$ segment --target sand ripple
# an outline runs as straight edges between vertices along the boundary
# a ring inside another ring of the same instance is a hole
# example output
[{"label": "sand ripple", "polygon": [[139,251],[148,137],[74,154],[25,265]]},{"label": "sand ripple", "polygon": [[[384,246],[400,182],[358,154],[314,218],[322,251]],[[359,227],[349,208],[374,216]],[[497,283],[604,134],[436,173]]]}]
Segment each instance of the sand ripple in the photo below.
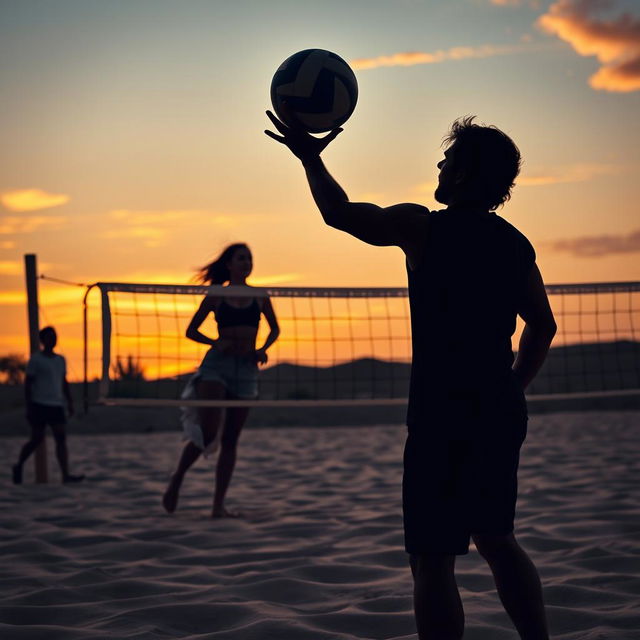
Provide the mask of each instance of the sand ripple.
[{"label": "sand ripple", "polygon": [[[161,512],[159,498],[180,446],[178,435],[165,434],[72,437],[69,442],[73,466],[90,477],[83,485],[32,485],[28,470],[25,485],[14,487],[6,476],[0,516],[0,637],[8,640],[91,639],[342,640],[415,638],[410,575],[402,545],[400,493],[403,427],[320,428],[253,429],[243,434],[237,470],[229,497],[230,506],[245,512],[241,520],[210,520],[213,476],[211,462],[199,462],[185,482],[178,510],[172,517]],[[533,416],[521,465],[518,536],[539,567],[544,586],[553,638],[561,640],[638,640],[640,625],[640,525],[638,501],[640,482],[639,414],[614,412]],[[515,640],[517,636],[498,601],[489,572],[476,552],[458,560],[458,576],[467,616],[466,640]],[[21,441],[0,438],[3,461],[14,459]]]}]

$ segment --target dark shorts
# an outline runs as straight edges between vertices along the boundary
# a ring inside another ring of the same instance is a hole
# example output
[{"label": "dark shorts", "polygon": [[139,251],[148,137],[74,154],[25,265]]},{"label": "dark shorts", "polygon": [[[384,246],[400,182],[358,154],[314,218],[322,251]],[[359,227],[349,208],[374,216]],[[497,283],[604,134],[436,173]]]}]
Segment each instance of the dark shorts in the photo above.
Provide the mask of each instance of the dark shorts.
[{"label": "dark shorts", "polygon": [[490,415],[466,410],[464,402],[452,407],[448,413],[440,412],[425,419],[423,425],[410,425],[404,453],[403,506],[406,551],[411,554],[430,554],[461,555],[468,553],[471,534],[507,535],[513,531],[517,493],[517,474],[520,448],[526,436],[527,424],[526,406],[523,399],[505,409],[495,411]]},{"label": "dark shorts", "polygon": [[256,362],[250,358],[224,354],[219,352],[211,348],[206,354],[198,370],[199,380],[219,382],[225,386],[230,396],[239,399],[255,399],[258,395],[258,367]]},{"label": "dark shorts", "polygon": [[60,406],[54,406],[32,403],[27,412],[27,416],[28,420],[32,426],[43,428],[47,425],[60,425],[66,423],[66,417],[64,407]]}]

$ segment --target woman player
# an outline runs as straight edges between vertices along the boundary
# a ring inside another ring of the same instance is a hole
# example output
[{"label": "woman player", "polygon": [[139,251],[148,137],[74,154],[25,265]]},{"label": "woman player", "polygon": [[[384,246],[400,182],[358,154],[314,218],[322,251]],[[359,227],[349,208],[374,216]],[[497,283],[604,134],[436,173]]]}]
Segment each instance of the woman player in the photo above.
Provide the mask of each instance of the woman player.
[{"label": "woman player", "polygon": [[[189,339],[211,346],[182,397],[217,400],[228,399],[254,399],[257,395],[257,365],[267,363],[267,349],[278,339],[279,329],[276,317],[269,297],[233,297],[208,295],[203,300],[187,328],[186,335]],[[206,407],[183,410],[183,424],[188,442],[183,450],[177,467],[170,479],[162,501],[167,512],[172,513],[177,506],[179,491],[184,475],[202,453],[211,453],[220,442],[212,517],[236,517],[240,515],[225,509],[224,501],[235,464],[238,439],[250,408],[233,406],[225,409],[221,407]],[[245,282],[252,270],[252,254],[246,244],[234,244],[227,247],[218,258],[199,270],[199,281],[208,284],[221,284],[250,288]],[[220,336],[215,340],[203,334],[199,329],[210,313],[214,313]],[[256,341],[261,313],[265,317],[271,329],[262,348],[256,349]]]}]

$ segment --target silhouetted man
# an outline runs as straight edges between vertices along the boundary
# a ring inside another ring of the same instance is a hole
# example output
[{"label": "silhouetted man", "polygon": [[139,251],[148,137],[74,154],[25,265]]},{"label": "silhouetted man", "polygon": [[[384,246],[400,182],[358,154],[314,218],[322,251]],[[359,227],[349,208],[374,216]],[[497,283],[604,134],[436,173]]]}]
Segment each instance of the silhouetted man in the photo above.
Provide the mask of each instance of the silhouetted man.
[{"label": "silhouetted man", "polygon": [[84,475],[70,475],[68,468],[68,457],[65,427],[66,420],[64,406],[66,398],[69,415],[74,415],[73,402],[66,376],[66,362],[63,356],[53,351],[57,341],[57,336],[54,328],[49,326],[42,329],[39,334],[42,350],[32,355],[26,367],[25,394],[27,417],[31,427],[31,439],[22,447],[17,464],[13,466],[13,482],[19,485],[22,481],[23,464],[44,439],[47,424],[51,427],[56,443],[56,454],[62,475],[62,479],[64,483],[78,482],[84,479]]},{"label": "silhouetted man", "polygon": [[[478,126],[471,116],[454,122],[446,141],[435,197],[447,209],[432,212],[418,204],[401,204],[385,208],[366,203],[352,203],[324,166],[319,153],[342,131],[337,129],[320,139],[283,124],[267,111],[280,136],[266,130],[267,135],[286,145],[302,162],[315,201],[326,223],[374,246],[399,246],[406,255],[411,313],[413,354],[404,460],[403,499],[405,542],[414,579],[414,607],[420,640],[457,640],[463,636],[464,614],[454,575],[455,556],[468,553],[470,536],[492,570],[500,598],[523,640],[546,640],[548,636],[540,582],[536,569],[513,535],[517,488],[516,479],[520,448],[526,434],[527,412],[524,391],[543,363],[556,328],[531,243],[494,211],[508,199],[520,166],[520,153],[512,140],[497,128]],[[511,344],[517,314],[526,321],[515,364]]]}]

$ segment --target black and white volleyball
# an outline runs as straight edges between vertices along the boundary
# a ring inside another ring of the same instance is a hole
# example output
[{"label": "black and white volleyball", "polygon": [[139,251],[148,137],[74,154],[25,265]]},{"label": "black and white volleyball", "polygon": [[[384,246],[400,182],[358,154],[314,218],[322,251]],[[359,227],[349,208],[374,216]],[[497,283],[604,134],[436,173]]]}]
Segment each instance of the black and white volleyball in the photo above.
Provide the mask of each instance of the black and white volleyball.
[{"label": "black and white volleyball", "polygon": [[[308,49],[294,54],[285,60],[275,72],[271,85],[271,101],[276,114],[284,123],[293,126],[299,126],[311,133],[319,133],[329,131],[342,125],[352,114],[356,105],[358,94],[357,80],[351,68],[340,56],[322,49]],[[286,111],[282,109],[282,103],[286,102]]]}]

